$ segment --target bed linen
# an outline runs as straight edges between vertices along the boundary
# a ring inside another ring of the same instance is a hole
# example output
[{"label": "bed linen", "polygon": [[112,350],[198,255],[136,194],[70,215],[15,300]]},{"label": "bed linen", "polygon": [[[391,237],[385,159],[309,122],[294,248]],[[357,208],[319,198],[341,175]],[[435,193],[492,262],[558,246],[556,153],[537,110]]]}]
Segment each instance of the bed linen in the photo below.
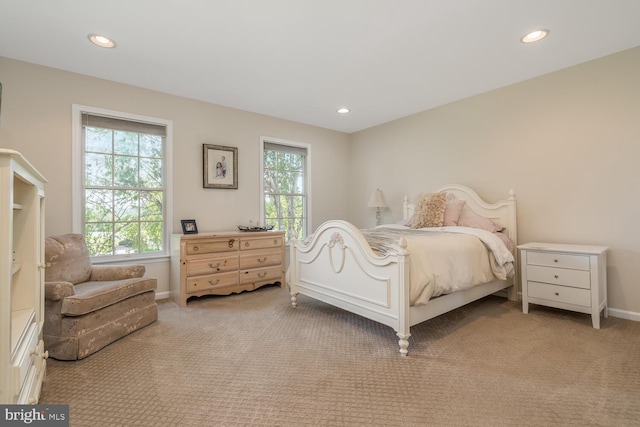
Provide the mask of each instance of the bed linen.
[{"label": "bed linen", "polygon": [[503,280],[514,275],[514,257],[499,237],[488,231],[476,228],[456,226],[414,229],[399,225],[386,225],[374,228],[361,230],[373,251],[382,256],[398,254],[401,249],[398,243],[401,237],[405,237],[410,255],[410,305],[424,305],[431,298],[465,289],[498,279]]}]

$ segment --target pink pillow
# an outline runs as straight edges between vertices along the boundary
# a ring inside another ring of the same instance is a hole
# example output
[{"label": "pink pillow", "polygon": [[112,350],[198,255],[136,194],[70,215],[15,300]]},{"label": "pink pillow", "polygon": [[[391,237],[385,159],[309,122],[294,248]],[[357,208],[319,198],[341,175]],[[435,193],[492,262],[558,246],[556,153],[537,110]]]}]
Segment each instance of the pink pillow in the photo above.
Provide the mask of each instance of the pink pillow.
[{"label": "pink pillow", "polygon": [[489,219],[484,217],[471,214],[473,215],[464,215],[460,217],[458,222],[458,226],[463,226],[475,228],[483,229],[492,233],[501,231],[505,228],[501,226]]},{"label": "pink pillow", "polygon": [[444,216],[444,226],[457,226],[459,221],[460,215],[466,203],[464,200],[451,200],[447,205],[445,209]]},{"label": "pink pillow", "polygon": [[515,245],[509,236],[503,232],[495,232],[497,233],[493,233],[500,238],[503,242],[510,252],[514,253],[515,247]]}]

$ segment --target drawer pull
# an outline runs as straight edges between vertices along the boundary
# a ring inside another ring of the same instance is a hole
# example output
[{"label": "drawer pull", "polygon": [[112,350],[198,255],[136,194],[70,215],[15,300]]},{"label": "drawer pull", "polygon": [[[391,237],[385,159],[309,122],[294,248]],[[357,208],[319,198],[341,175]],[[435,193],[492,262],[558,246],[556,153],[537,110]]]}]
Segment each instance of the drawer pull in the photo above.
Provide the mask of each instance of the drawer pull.
[{"label": "drawer pull", "polygon": [[273,245],[278,245],[278,240],[276,239],[274,239],[273,243],[275,244]]},{"label": "drawer pull", "polygon": [[[214,263],[209,263],[208,266],[212,269],[216,269],[218,272],[220,269],[221,263],[219,262],[215,265],[212,264]],[[226,266],[227,260],[226,260],[221,264],[224,266]]]},{"label": "drawer pull", "polygon": [[236,239],[230,239],[228,242],[228,246],[229,248],[233,248],[235,240]]},{"label": "drawer pull", "polygon": [[560,277],[558,275],[554,275],[554,278],[557,279]]},{"label": "drawer pull", "polygon": [[198,246],[196,245],[197,246],[193,246],[193,250],[194,252],[199,250]]},{"label": "drawer pull", "polygon": [[259,258],[256,260],[260,263],[264,263],[267,259],[267,257],[262,257],[264,258]]},{"label": "drawer pull", "polygon": [[249,242],[245,242],[245,247],[249,247],[250,245],[250,243]]},{"label": "drawer pull", "polygon": [[263,272],[261,273],[257,273],[258,277],[260,278],[264,278],[267,274],[267,272]]},{"label": "drawer pull", "polygon": [[209,284],[213,286],[213,285],[217,285],[220,281],[220,278],[218,278],[215,282],[215,283],[211,280],[208,281]]}]

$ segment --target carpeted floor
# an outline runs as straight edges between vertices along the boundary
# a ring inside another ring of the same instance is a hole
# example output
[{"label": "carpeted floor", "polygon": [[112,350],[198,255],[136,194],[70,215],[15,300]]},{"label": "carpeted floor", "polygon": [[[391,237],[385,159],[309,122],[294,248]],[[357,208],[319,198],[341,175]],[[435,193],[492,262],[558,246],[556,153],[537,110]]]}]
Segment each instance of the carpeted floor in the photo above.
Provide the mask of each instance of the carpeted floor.
[{"label": "carpeted floor", "polygon": [[267,287],[246,294],[196,299],[183,309],[168,300],[159,301],[159,321],[120,340],[82,361],[64,362],[49,359],[40,404],[69,403],[71,426],[304,426],[640,426],[640,323],[614,318],[603,319],[600,331],[592,329],[589,315],[535,306],[524,316],[520,304],[492,296],[413,327],[408,358],[400,357],[394,332],[387,327],[301,296],[297,309],[290,306],[286,288]]}]

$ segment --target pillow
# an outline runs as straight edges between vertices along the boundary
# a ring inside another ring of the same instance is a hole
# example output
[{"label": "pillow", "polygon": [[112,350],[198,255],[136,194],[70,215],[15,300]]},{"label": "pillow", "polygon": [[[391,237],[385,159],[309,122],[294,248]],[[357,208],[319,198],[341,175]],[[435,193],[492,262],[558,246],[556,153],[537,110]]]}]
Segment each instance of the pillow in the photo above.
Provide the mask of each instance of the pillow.
[{"label": "pillow", "polygon": [[511,253],[514,253],[515,248],[515,244],[514,243],[508,235],[503,232],[495,232],[494,235],[498,236],[504,243],[505,245]]},{"label": "pillow", "polygon": [[459,221],[460,215],[466,203],[464,200],[452,200],[447,203],[444,215],[443,226],[457,226]]},{"label": "pillow", "polygon": [[447,204],[447,197],[446,193],[423,193],[418,196],[414,215],[413,219],[412,228],[435,227],[439,227],[443,226],[444,220],[444,214]]},{"label": "pillow", "polygon": [[463,226],[475,228],[483,229],[492,233],[497,232],[504,230],[504,227],[497,224],[488,218],[487,218],[473,214],[468,214],[460,217],[458,222],[458,226]]}]

